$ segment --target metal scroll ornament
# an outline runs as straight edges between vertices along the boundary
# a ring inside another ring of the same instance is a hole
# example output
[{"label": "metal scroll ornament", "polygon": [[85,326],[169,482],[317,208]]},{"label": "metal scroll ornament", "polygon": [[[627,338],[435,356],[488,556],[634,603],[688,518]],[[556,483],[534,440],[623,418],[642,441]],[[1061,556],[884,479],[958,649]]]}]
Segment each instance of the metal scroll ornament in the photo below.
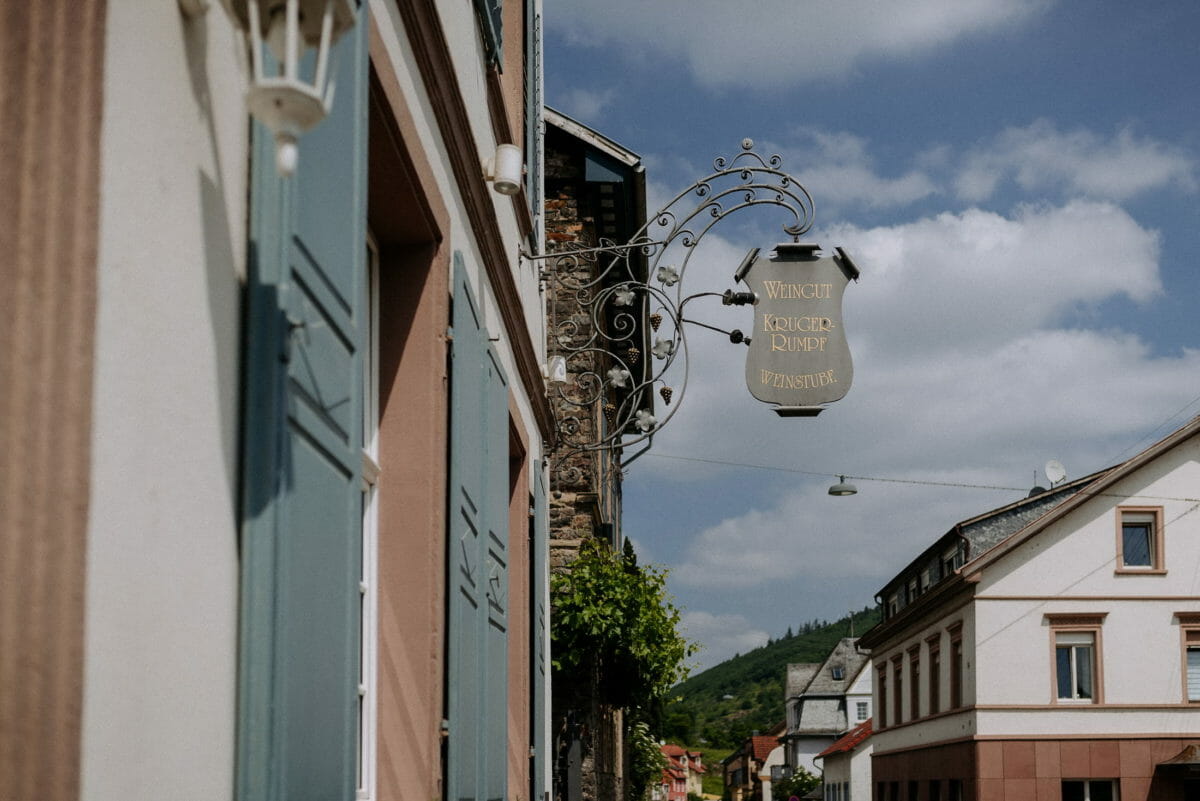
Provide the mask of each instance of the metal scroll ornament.
[{"label": "metal scroll ornament", "polygon": [[[556,252],[539,257],[550,261],[542,273],[550,306],[549,355],[565,359],[568,382],[551,384],[560,453],[612,450],[647,443],[676,414],[686,393],[688,347],[684,311],[689,300],[716,292],[684,293],[689,265],[699,243],[714,226],[734,213],[757,207],[770,207],[784,213],[783,232],[797,241],[813,224],[814,203],[808,191],[793,177],[784,172],[780,155],[763,156],[755,152],[753,140],[743,139],[739,154],[714,159],[714,172],[689,186],[658,211],[623,245],[601,239],[598,247]],[[732,342],[740,341],[740,335],[733,331]]]}]

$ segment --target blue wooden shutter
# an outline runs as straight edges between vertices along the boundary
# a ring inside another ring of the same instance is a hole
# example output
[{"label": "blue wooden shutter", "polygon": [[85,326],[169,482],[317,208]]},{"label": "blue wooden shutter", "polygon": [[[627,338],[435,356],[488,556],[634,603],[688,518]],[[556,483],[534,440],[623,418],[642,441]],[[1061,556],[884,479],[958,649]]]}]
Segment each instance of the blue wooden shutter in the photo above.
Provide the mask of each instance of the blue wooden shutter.
[{"label": "blue wooden shutter", "polygon": [[548,621],[546,603],[548,583],[548,512],[545,481],[541,462],[535,463],[532,481],[534,488],[534,544],[530,567],[532,579],[531,588],[532,675],[531,690],[534,758],[533,762],[531,800],[539,801],[548,781],[548,744],[546,740],[546,716],[549,686],[546,646]]},{"label": "blue wooden shutter", "polygon": [[290,180],[276,175],[274,140],[261,125],[255,124],[252,139],[251,241],[247,298],[243,480],[241,644],[239,688],[238,798],[247,801],[354,799],[360,615],[363,350],[368,323],[365,266],[367,27],[360,11],[360,22],[338,42],[337,98],[328,118],[300,140],[299,168]]},{"label": "blue wooden shutter", "polygon": [[502,799],[506,796],[507,756],[508,504],[508,387],[468,283],[460,252],[455,253],[451,387],[451,440],[449,553],[451,575],[447,667],[448,701],[447,799]]},{"label": "blue wooden shutter", "polygon": [[526,22],[524,64],[525,73],[524,90],[525,122],[525,159],[528,166],[525,178],[527,199],[534,219],[540,219],[543,212],[543,134],[544,104],[542,96],[542,20],[534,0],[525,0],[524,13]]}]

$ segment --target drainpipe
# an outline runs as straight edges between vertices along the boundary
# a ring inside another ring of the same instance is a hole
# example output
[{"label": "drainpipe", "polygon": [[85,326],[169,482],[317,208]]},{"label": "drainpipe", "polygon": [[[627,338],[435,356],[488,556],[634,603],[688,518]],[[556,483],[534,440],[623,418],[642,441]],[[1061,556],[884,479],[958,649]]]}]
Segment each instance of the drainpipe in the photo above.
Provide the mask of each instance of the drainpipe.
[{"label": "drainpipe", "polygon": [[[963,543],[963,563],[964,565],[971,559],[971,545],[970,541],[963,532],[961,523],[956,523],[954,530],[955,533]],[[954,571],[959,573],[959,570]]]}]

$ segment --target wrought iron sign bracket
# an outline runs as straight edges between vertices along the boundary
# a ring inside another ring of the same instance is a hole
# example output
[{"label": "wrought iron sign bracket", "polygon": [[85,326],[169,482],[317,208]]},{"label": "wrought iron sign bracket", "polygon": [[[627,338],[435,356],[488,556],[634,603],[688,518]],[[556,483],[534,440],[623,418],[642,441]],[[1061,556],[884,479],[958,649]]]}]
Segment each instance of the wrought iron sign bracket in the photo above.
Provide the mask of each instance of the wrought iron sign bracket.
[{"label": "wrought iron sign bracket", "polygon": [[[702,297],[720,297],[723,305],[757,304],[757,293],[732,289],[683,294],[684,280],[697,246],[716,225],[737,212],[762,206],[784,212],[783,230],[793,248],[817,248],[796,243],[813,225],[813,198],[797,179],[783,171],[781,156],[757,154],[752,140],[744,139],[736,156],[715,158],[712,173],[694,182],[648,218],[646,222],[625,244],[602,239],[593,247],[567,249],[521,257],[540,264],[538,274],[548,306],[547,355],[548,390],[555,413],[558,457],[563,458],[578,452],[617,451],[649,441],[679,410],[688,382],[686,323],[726,334],[732,343],[750,344],[751,339],[738,330],[729,331],[683,316],[687,303]],[[759,251],[754,248],[734,273],[735,282],[744,280]],[[678,386],[668,386],[665,374],[674,366],[671,376]],[[646,451],[642,447],[624,465]]]}]

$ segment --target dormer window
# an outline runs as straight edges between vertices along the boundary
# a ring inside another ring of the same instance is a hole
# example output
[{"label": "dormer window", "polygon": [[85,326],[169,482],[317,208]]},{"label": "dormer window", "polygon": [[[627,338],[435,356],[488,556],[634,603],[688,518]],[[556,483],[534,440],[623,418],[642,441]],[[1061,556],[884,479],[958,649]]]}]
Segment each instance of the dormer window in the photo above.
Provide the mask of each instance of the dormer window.
[{"label": "dormer window", "polygon": [[833,680],[842,681],[845,677],[845,671],[843,666],[831,666],[831,675]]}]

